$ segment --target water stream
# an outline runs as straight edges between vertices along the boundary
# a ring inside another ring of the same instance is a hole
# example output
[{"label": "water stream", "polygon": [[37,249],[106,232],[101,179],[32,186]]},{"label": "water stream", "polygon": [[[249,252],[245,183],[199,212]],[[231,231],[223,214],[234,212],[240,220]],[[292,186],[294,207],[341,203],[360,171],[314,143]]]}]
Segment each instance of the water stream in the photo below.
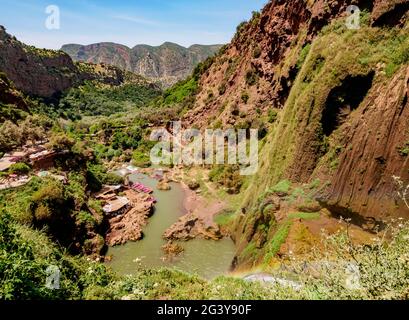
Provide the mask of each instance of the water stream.
[{"label": "water stream", "polygon": [[139,241],[127,243],[126,245],[109,248],[108,254],[113,257],[112,261],[108,263],[114,270],[121,274],[132,274],[142,267],[146,268],[173,267],[191,273],[195,273],[205,278],[210,279],[228,272],[229,268],[234,256],[235,250],[233,242],[229,239],[225,239],[218,241],[214,241],[199,239],[181,243],[185,250],[181,256],[171,261],[164,261],[162,258],[164,254],[161,248],[166,242],[162,238],[163,233],[184,214],[186,213],[183,206],[184,192],[181,186],[175,183],[171,184],[172,189],[169,191],[161,191],[156,188],[157,180],[145,175],[138,173],[130,176],[131,181],[137,181],[154,189],[154,196],[158,201],[155,207],[155,212],[144,229],[144,239]]}]

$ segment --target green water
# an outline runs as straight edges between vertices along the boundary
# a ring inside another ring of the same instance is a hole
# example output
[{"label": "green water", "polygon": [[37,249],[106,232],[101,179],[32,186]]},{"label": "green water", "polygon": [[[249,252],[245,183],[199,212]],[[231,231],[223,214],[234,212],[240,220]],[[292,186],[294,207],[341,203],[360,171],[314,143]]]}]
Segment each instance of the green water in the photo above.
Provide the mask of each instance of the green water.
[{"label": "green water", "polygon": [[162,257],[164,254],[161,248],[166,242],[162,238],[163,233],[186,212],[183,206],[184,191],[179,184],[171,183],[172,189],[169,191],[161,191],[156,189],[157,181],[147,176],[140,174],[130,176],[130,181],[137,181],[154,189],[154,197],[159,201],[155,206],[155,213],[149,220],[148,224],[144,229],[144,239],[137,242],[131,242],[125,245],[109,248],[108,254],[113,257],[112,261],[108,263],[114,270],[121,274],[131,274],[143,268],[173,267],[186,272],[195,273],[203,277],[210,279],[228,272],[229,268],[234,256],[235,250],[233,242],[229,239],[224,239],[220,241],[214,241],[198,239],[181,243],[185,250],[181,256],[172,261],[163,261]]}]

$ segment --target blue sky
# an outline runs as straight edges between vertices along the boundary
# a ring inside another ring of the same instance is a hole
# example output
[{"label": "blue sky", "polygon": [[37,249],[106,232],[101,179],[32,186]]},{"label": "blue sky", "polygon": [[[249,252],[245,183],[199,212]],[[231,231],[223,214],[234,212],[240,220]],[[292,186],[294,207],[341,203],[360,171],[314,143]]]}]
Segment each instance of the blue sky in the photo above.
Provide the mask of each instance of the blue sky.
[{"label": "blue sky", "polygon": [[[0,25],[4,25],[10,34],[14,35],[20,40],[28,44],[43,48],[59,49],[63,44],[72,43],[89,44],[97,42],[116,42],[132,47],[137,44],[159,45],[166,41],[174,42],[186,46],[197,43],[208,44],[225,43],[229,42],[235,31],[236,27],[241,21],[249,19],[253,10],[260,10],[268,0],[98,0],[0,0]],[[59,30],[49,30],[45,27],[46,9],[50,5],[56,5],[60,8],[61,18],[61,26]]]}]

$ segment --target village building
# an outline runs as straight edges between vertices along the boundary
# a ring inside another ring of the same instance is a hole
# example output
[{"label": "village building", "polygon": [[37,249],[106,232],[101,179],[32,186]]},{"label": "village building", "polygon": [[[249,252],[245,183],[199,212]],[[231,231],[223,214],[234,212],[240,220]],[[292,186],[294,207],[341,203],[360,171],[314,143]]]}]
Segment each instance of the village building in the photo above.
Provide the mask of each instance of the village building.
[{"label": "village building", "polygon": [[124,214],[128,212],[131,208],[131,203],[129,199],[125,197],[122,197],[118,196],[113,199],[107,201],[106,205],[103,208],[103,210],[107,215],[112,216],[116,216]]},{"label": "village building", "polygon": [[95,195],[95,199],[102,201],[104,205],[103,208],[104,213],[110,216],[116,216],[121,215],[127,213],[131,209],[132,205],[131,201],[127,197],[117,195],[124,190],[124,186],[120,185],[114,186],[104,186],[102,190],[97,194]]},{"label": "village building", "polygon": [[8,170],[12,165],[17,163],[20,162],[32,162],[32,156],[34,160],[37,158],[32,155],[44,154],[46,151],[45,147],[41,145],[37,145],[35,146],[30,147],[24,146],[22,150],[17,150],[4,154],[4,155],[0,160],[0,172],[2,172]]},{"label": "village building", "polygon": [[6,159],[5,160],[4,158],[0,160],[0,172],[3,172],[9,169],[15,162],[11,162],[10,160]]},{"label": "village building", "polygon": [[55,158],[58,154],[57,152],[48,150],[44,150],[30,155],[29,157],[30,163],[34,169],[39,170],[41,169],[44,170],[48,169],[54,166],[54,162]]}]

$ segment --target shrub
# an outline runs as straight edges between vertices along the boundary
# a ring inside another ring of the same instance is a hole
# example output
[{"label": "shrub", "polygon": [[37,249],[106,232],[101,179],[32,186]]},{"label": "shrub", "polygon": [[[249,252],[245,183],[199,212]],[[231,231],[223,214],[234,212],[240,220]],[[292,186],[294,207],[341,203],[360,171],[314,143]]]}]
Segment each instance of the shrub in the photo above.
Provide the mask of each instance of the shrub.
[{"label": "shrub", "polygon": [[274,186],[273,186],[271,190],[276,193],[286,195],[289,193],[291,186],[291,182],[288,180],[282,180]]},{"label": "shrub", "polygon": [[242,102],[246,104],[247,104],[248,101],[250,97],[248,93],[246,92],[242,92],[241,97]]},{"label": "shrub", "polygon": [[146,152],[138,150],[135,150],[133,153],[132,158],[132,162],[134,166],[143,168],[148,167],[151,165],[150,157]]},{"label": "shrub", "polygon": [[255,70],[253,69],[246,71],[245,80],[247,85],[252,86],[258,83],[258,77]]},{"label": "shrub", "polygon": [[256,46],[253,51],[253,58],[257,59],[258,58],[261,56],[262,52],[260,47],[258,46]]},{"label": "shrub", "polygon": [[53,135],[52,135],[48,144],[47,143],[47,148],[52,150],[59,151],[71,150],[71,149],[75,144],[75,140],[69,137],[64,133],[57,133]]},{"label": "shrub", "polygon": [[123,184],[123,178],[113,173],[107,173],[107,170],[102,165],[96,164],[89,164],[86,176],[88,187],[93,191],[99,191],[104,184],[111,185]]},{"label": "shrub", "polygon": [[222,82],[222,83],[218,88],[219,95],[223,95],[226,91],[227,87],[226,82]]},{"label": "shrub", "polygon": [[15,163],[9,168],[9,172],[13,174],[27,174],[31,171],[31,167],[24,163]]},{"label": "shrub", "polygon": [[271,260],[279,251],[281,247],[285,242],[288,236],[292,223],[291,221],[287,221],[282,224],[281,224],[277,230],[274,234],[273,238],[270,242],[267,247],[267,253],[264,258],[264,264],[268,264]]},{"label": "shrub", "polygon": [[311,44],[308,44],[304,46],[300,53],[300,55],[297,64],[297,68],[300,69],[301,69],[311,49]]},{"label": "shrub", "polygon": [[178,83],[164,92],[163,97],[163,102],[165,105],[169,105],[181,103],[187,98],[195,94],[198,88],[198,84],[194,77],[192,77]]},{"label": "shrub", "polygon": [[277,111],[270,109],[269,108],[268,115],[268,122],[270,123],[274,123],[277,119],[278,115]]},{"label": "shrub", "polygon": [[315,212],[316,213],[302,212],[293,212],[295,213],[290,213],[287,217],[290,219],[297,219],[308,220],[312,220],[319,219],[320,218],[320,214]]}]

